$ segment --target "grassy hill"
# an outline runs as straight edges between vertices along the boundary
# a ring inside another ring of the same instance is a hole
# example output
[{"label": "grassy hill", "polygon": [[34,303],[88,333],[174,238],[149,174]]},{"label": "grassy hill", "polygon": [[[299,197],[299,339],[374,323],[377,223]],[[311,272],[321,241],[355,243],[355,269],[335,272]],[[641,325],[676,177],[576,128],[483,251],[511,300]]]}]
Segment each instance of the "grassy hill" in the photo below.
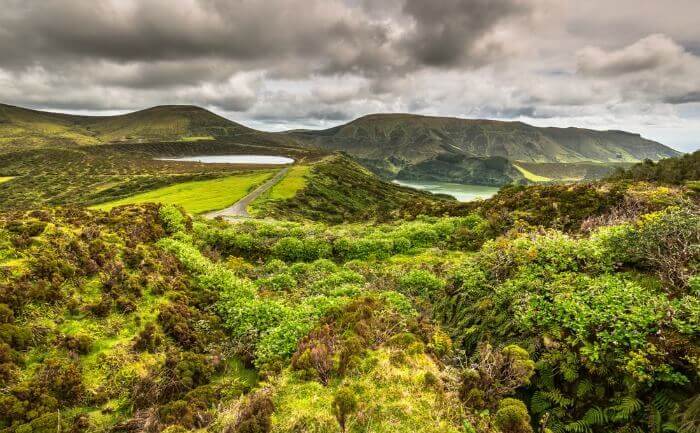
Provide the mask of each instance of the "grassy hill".
[{"label": "grassy hill", "polygon": [[[347,156],[340,154],[336,154],[317,162],[304,170],[302,182],[291,182],[286,190],[293,190],[293,194],[285,194],[285,190],[271,191],[267,197],[263,197],[251,206],[257,215],[288,219],[308,219],[333,223],[356,221],[380,220],[395,217],[400,209],[411,206],[418,208],[431,207],[436,208],[445,203],[457,203],[453,198],[442,197],[400,186],[383,180]],[[278,186],[282,188],[285,184],[284,179]]]},{"label": "grassy hill", "polygon": [[86,145],[116,142],[192,141],[228,138],[249,135],[264,134],[231,121],[202,108],[194,106],[160,106],[122,115],[112,116],[82,116],[45,112],[0,104],[0,149],[25,149],[31,147],[66,145]]},{"label": "grassy hill", "polygon": [[[448,177],[449,181],[473,183],[493,183],[496,179],[500,185],[524,179],[514,167],[502,167],[497,175],[489,172],[488,158],[502,158],[511,162],[548,163],[571,163],[594,162],[604,164],[640,161],[646,159],[658,160],[679,155],[676,151],[656,142],[645,139],[638,135],[621,131],[598,131],[576,128],[537,128],[524,123],[422,116],[406,114],[375,114],[360,118],[344,125],[321,131],[298,131],[288,133],[310,146],[315,146],[330,150],[341,150],[359,158],[376,172],[388,177],[434,180],[437,176]],[[568,172],[565,177],[574,177]]]}]

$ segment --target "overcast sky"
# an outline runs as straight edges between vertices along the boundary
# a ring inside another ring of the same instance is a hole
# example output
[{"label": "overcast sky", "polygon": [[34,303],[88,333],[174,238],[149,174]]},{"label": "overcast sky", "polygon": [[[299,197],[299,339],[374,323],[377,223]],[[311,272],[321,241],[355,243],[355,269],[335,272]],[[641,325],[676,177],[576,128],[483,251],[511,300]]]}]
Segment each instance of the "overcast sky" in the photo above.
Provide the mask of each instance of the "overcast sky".
[{"label": "overcast sky", "polygon": [[533,124],[631,130],[685,151],[700,148],[700,0],[100,0],[0,0],[0,102],[35,108],[95,114],[119,113],[161,104],[194,104],[204,106],[233,120],[264,130],[328,127],[373,112],[406,112],[476,118],[517,119]]}]

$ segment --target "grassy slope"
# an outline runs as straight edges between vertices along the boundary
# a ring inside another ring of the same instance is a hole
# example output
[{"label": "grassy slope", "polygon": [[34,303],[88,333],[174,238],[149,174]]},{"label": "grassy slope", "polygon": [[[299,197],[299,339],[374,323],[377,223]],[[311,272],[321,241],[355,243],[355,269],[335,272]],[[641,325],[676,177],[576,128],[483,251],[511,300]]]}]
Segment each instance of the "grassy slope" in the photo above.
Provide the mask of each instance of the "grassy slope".
[{"label": "grassy slope", "polygon": [[554,181],[574,181],[599,179],[609,175],[619,168],[624,169],[630,167],[633,163],[609,163],[589,162],[567,163],[538,163],[517,161],[519,162],[513,164],[522,172],[524,170],[535,176],[547,178]]},{"label": "grassy slope", "polygon": [[0,104],[0,149],[37,147],[43,145],[54,145],[64,142],[69,142],[84,145],[97,143],[99,140],[88,131],[78,125],[76,117],[55,113],[48,113]]},{"label": "grassy slope", "polygon": [[282,201],[289,200],[295,197],[298,191],[302,189],[307,185],[309,173],[311,169],[311,165],[293,165],[285,177],[252,203],[249,205],[249,210],[253,215],[262,216],[266,216],[267,211],[270,207],[274,207],[275,203]]},{"label": "grassy slope", "polygon": [[0,104],[0,149],[26,149],[32,147],[67,145],[85,145],[124,141],[138,142],[151,141],[194,141],[219,137],[231,137],[245,135],[256,135],[258,132],[228,120],[204,109],[192,106],[160,106],[118,116],[81,116],[44,112]]},{"label": "grassy slope", "polygon": [[273,217],[296,219],[311,219],[337,223],[345,221],[359,221],[374,218],[385,218],[392,212],[411,203],[434,204],[454,201],[386,182],[367,170],[351,159],[342,155],[334,155],[315,164],[308,173],[306,186],[298,191],[291,199],[270,201],[265,204],[261,203],[258,212]]},{"label": "grassy slope", "polygon": [[273,200],[283,200],[293,198],[299,190],[304,188],[307,183],[306,177],[310,170],[310,166],[306,165],[298,165],[292,167],[285,177],[278,183],[269,190],[269,198]]},{"label": "grassy slope", "polygon": [[94,209],[108,210],[121,205],[153,202],[167,204],[173,204],[181,206],[189,212],[196,214],[222,209],[231,205],[243,197],[252,189],[271,177],[274,172],[268,171],[257,172],[201,181],[196,181],[180,183],[122,199],[93,206]]}]

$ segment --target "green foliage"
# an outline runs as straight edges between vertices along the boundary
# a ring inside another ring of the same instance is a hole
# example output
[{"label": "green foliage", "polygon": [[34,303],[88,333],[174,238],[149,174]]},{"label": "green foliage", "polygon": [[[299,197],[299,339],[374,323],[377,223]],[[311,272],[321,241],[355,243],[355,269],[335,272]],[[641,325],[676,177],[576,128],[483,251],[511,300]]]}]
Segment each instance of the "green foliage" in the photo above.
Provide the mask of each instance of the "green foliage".
[{"label": "green foliage", "polygon": [[634,223],[602,230],[597,236],[601,243],[621,262],[629,265],[655,269],[658,276],[670,285],[682,288],[686,287],[691,276],[697,273],[700,262],[700,216],[692,209],[671,207],[662,211],[645,215]]},{"label": "green foliage", "polygon": [[276,257],[289,262],[305,261],[308,262],[327,257],[330,255],[331,249],[330,245],[321,240],[311,239],[299,239],[292,237],[285,237],[276,242],[272,248],[272,254]]},{"label": "green foliage", "polygon": [[430,272],[423,270],[413,270],[402,276],[399,280],[399,288],[402,293],[409,295],[425,297],[429,297],[433,296],[444,287],[445,282]]},{"label": "green foliage", "polygon": [[169,234],[173,234],[177,232],[185,231],[186,227],[187,219],[175,205],[170,204],[159,207],[159,215],[163,223],[166,230]]},{"label": "green foliage", "polygon": [[[310,205],[332,222],[368,218],[357,224],[330,225],[307,221],[249,220],[235,222],[195,220],[173,206],[119,207],[107,213],[66,208],[0,214],[0,427],[11,433],[60,422],[48,416],[61,412],[61,429],[90,432],[160,430],[376,432],[528,432],[693,431],[695,420],[700,312],[698,268],[698,216],[691,194],[684,188],[622,182],[504,189],[495,199],[475,205],[450,205],[448,200],[419,200],[377,183],[362,191],[360,180],[369,177],[340,156],[315,165],[295,197],[275,203],[294,217],[313,216]],[[267,382],[252,391],[258,372]],[[461,216],[415,216],[420,212]]]},{"label": "green foliage", "polygon": [[530,417],[528,413],[527,408],[523,402],[519,400],[511,398],[507,398],[500,401],[495,417],[496,426],[504,433],[531,433],[533,430],[530,424]]},{"label": "green foliage", "polygon": [[700,150],[690,154],[686,154],[677,158],[670,158],[655,162],[648,159],[625,170],[620,170],[611,177],[617,179],[623,179],[653,181],[675,184],[679,184],[689,180],[691,181],[700,179]]}]

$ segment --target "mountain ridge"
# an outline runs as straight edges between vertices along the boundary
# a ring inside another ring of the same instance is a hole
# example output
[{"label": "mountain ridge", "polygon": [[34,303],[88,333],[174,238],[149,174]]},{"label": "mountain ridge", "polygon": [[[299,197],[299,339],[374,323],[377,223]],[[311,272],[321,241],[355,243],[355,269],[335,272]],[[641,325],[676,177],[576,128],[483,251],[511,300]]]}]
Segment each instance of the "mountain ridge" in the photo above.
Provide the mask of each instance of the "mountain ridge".
[{"label": "mountain ridge", "polygon": [[[448,153],[457,151],[471,157],[501,156],[515,161],[544,162],[637,162],[648,158],[654,160],[681,155],[680,153],[660,143],[644,138],[640,134],[621,130],[597,130],[575,127],[537,127],[521,121],[509,121],[486,119],[466,119],[454,117],[432,116],[402,113],[377,113],[363,116],[342,125],[318,131],[300,131],[288,133],[309,144],[335,150],[343,150],[358,157],[374,159],[378,157],[401,156],[414,163],[423,161],[421,153],[413,154],[417,146],[431,147],[435,150],[443,149]],[[398,155],[394,151],[391,155],[383,154],[381,150],[387,147],[404,152]],[[634,140],[638,143],[624,143],[612,146],[624,140]],[[642,149],[633,149],[632,144],[643,145]],[[407,137],[414,138],[414,142],[406,141]],[[606,149],[596,149],[595,144]]]},{"label": "mountain ridge", "polygon": [[[520,121],[512,121],[419,115],[406,113],[372,113],[326,130],[301,130],[278,132],[260,131],[232,121],[203,108],[192,105],[162,105],[114,116],[90,116],[41,111],[0,104],[0,149],[5,151],[39,147],[99,145],[113,143],[137,143],[199,141],[251,143],[272,147],[286,146],[302,149],[318,149],[325,152],[343,151],[355,158],[368,168],[387,179],[423,180],[499,185],[534,181],[512,164],[520,162],[535,164],[604,164],[608,169],[596,169],[581,175],[581,166],[569,173],[556,169],[565,179],[599,177],[600,173],[613,170],[616,164],[637,162],[647,159],[656,160],[681,155],[677,151],[635,133],[616,130],[600,131],[574,127],[536,127]],[[551,165],[531,168],[543,178],[558,180],[557,176],[549,176],[548,170]]]}]

